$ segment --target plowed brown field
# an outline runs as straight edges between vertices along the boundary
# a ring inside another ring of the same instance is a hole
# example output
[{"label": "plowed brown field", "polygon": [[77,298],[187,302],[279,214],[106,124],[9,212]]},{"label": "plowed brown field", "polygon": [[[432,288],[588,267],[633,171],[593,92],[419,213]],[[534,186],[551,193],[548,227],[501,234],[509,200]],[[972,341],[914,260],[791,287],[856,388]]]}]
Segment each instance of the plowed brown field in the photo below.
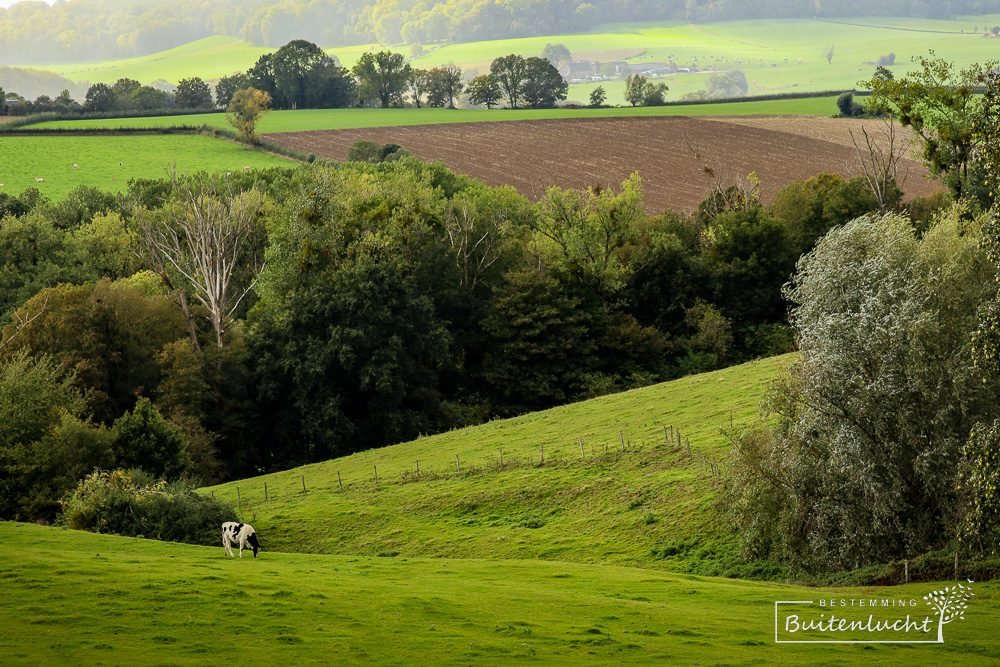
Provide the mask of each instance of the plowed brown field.
[{"label": "plowed brown field", "polygon": [[[849,130],[859,137],[860,125],[875,129],[879,122],[809,116],[754,116],[680,117],[675,116],[492,122],[264,134],[265,139],[302,152],[313,152],[322,157],[344,160],[350,144],[360,139],[399,144],[423,160],[440,161],[453,170],[479,179],[490,185],[511,185],[533,201],[539,199],[549,187],[580,188],[594,185],[617,186],[636,170],[642,175],[647,210],[654,214],[666,209],[691,210],[714,188],[714,181],[703,169],[708,166],[725,186],[756,171],[764,200],[770,200],[784,185],[829,171],[847,176],[861,171]],[[925,178],[927,170],[916,161],[905,159],[900,170],[907,173],[904,189],[909,197],[929,194],[939,187]]]}]

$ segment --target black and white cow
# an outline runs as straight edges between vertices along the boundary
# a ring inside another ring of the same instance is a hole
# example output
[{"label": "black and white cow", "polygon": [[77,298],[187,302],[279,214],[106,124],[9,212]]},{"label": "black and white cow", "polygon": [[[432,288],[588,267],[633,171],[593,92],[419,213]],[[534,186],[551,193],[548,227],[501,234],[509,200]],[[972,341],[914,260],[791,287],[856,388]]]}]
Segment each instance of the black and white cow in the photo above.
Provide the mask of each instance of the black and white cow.
[{"label": "black and white cow", "polygon": [[255,559],[261,547],[257,539],[254,528],[251,525],[237,522],[226,522],[222,524],[222,540],[225,551],[230,557],[235,557],[230,547],[235,543],[238,542],[240,549],[240,559],[242,556],[242,551],[248,544],[253,550]]}]

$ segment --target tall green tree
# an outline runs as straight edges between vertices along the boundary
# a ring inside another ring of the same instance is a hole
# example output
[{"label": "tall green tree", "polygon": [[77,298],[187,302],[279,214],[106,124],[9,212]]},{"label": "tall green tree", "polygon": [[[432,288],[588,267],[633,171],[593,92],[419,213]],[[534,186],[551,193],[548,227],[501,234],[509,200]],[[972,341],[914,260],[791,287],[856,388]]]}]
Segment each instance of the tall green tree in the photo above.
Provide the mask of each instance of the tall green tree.
[{"label": "tall green tree", "polygon": [[377,99],[382,107],[401,105],[410,80],[412,67],[405,61],[404,55],[385,50],[377,53],[364,52],[352,70],[359,83],[359,92],[363,100],[370,99]]},{"label": "tall green tree", "polygon": [[466,90],[471,104],[486,106],[487,109],[491,109],[499,103],[502,98],[502,94],[498,83],[492,75],[479,75],[470,80]]},{"label": "tall green tree", "polygon": [[141,111],[165,108],[167,107],[169,96],[165,92],[149,86],[141,86],[132,92],[129,97],[128,109]]},{"label": "tall green tree", "polygon": [[527,106],[531,108],[552,108],[558,100],[565,100],[568,92],[568,85],[551,62],[544,58],[532,58],[525,59],[524,79],[521,85],[521,95]]},{"label": "tall green tree", "polygon": [[636,241],[638,223],[644,218],[641,177],[636,173],[622,184],[620,194],[610,189],[564,190],[553,186],[539,203],[537,219],[530,223],[536,232],[536,246],[540,258],[572,280],[578,282],[600,299],[602,306],[607,309],[612,295],[625,284],[633,268],[627,260],[624,250]]},{"label": "tall green tree", "polygon": [[462,69],[453,63],[449,63],[441,67],[434,68],[428,72],[428,106],[455,108],[455,100],[461,93],[464,86],[462,82]]},{"label": "tall green tree", "polygon": [[993,60],[957,71],[952,63],[938,57],[931,51],[929,56],[916,57],[921,69],[896,79],[877,77],[859,83],[872,91],[866,107],[872,111],[882,111],[895,115],[903,127],[911,127],[922,143],[922,156],[931,173],[940,178],[956,198],[962,197],[970,188],[969,180],[981,140],[972,129],[974,121],[983,111],[983,98],[975,92],[985,73],[1000,66],[1000,62]]},{"label": "tall green tree", "polygon": [[371,166],[317,170],[311,193],[292,204],[301,213],[275,230],[260,288],[261,300],[250,316],[249,339],[263,411],[275,417],[262,426],[269,449],[275,452],[275,463],[318,460],[392,442],[437,428],[441,401],[440,376],[451,363],[451,337],[436,304],[459,289],[456,265],[440,235],[440,196],[418,164],[398,163],[374,179]]},{"label": "tall green tree", "polygon": [[237,90],[244,89],[251,87],[250,77],[244,72],[239,72],[228,76],[220,78],[215,88],[215,97],[217,106],[223,109],[227,109],[231,101],[233,96]]},{"label": "tall green tree", "polygon": [[53,488],[54,477],[66,474],[58,468],[62,462],[70,464],[72,472],[79,469],[61,455],[78,456],[84,468],[108,463],[108,449],[88,452],[83,446],[75,452],[55,451],[66,449],[53,446],[52,440],[61,437],[59,425],[84,415],[86,407],[86,394],[78,388],[74,376],[49,357],[33,358],[23,351],[0,362],[0,517],[9,520],[51,520],[58,510],[57,500],[71,485],[61,489]]},{"label": "tall green tree", "polygon": [[645,89],[647,82],[647,78],[639,74],[629,75],[626,79],[624,96],[626,101],[634,107],[642,104],[645,97]]},{"label": "tall green tree", "polygon": [[549,61],[553,66],[558,67],[572,59],[570,51],[565,45],[560,43],[552,44],[547,43],[543,49],[541,57]]},{"label": "tall green tree", "polygon": [[270,75],[273,82],[273,91],[269,88],[263,89],[271,93],[278,108],[319,108],[347,106],[354,91],[354,83],[346,69],[341,67],[329,56],[313,43],[301,39],[291,41],[273,53],[267,62],[262,64],[256,77],[251,69],[251,78],[265,78]]},{"label": "tall green tree", "polygon": [[493,60],[490,67],[490,75],[497,84],[511,109],[517,109],[522,99],[522,84],[525,78],[527,65],[525,60],[522,56],[515,54],[510,54]]},{"label": "tall green tree", "polygon": [[134,408],[115,421],[113,427],[115,437],[112,443],[112,451],[117,466],[124,468],[140,468],[153,476],[176,479],[190,467],[190,459],[186,451],[186,444],[179,430],[167,422],[148,398],[140,397]]},{"label": "tall green tree", "polygon": [[[185,336],[184,320],[164,296],[146,296],[140,290],[124,281],[117,283],[105,279],[77,286],[65,284],[41,291],[15,312],[12,323],[3,328],[3,338],[11,342],[0,352],[0,360],[25,352],[37,357],[47,355],[73,371],[80,388],[89,392],[91,414],[107,424],[133,406],[137,395],[153,389],[160,381],[160,369],[155,356],[164,345]],[[17,322],[31,319],[30,323],[13,336]]]},{"label": "tall green tree", "polygon": [[116,94],[113,88],[109,85],[105,83],[98,83],[90,87],[87,91],[84,105],[87,111],[92,112],[108,112],[114,110],[116,103]]},{"label": "tall green tree", "polygon": [[595,343],[591,334],[592,314],[583,306],[580,298],[567,293],[552,276],[529,269],[508,274],[501,284],[482,323],[485,354],[478,376],[495,412],[502,415],[513,415],[543,409],[573,400],[582,393],[588,376],[596,366]]},{"label": "tall green tree", "polygon": [[213,106],[211,91],[208,85],[199,77],[190,77],[179,81],[174,94],[174,101],[177,108],[185,109],[210,108]]},{"label": "tall green tree", "polygon": [[124,78],[119,78],[111,87],[115,97],[116,110],[123,111],[128,111],[132,109],[132,102],[131,95],[142,87],[140,83],[134,79]]}]

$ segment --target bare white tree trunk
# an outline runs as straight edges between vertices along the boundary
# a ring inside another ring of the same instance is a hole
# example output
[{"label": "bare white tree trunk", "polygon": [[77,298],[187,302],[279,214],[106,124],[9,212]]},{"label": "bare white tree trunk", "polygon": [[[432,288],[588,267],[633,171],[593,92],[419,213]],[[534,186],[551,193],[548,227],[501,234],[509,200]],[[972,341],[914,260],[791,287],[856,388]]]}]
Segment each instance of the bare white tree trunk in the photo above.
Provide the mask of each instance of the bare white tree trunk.
[{"label": "bare white tree trunk", "polygon": [[462,286],[468,291],[473,291],[484,272],[498,260],[502,254],[502,239],[511,222],[504,211],[494,211],[481,216],[474,206],[465,202],[445,212],[444,223],[451,244],[456,253],[458,263],[462,273]]},{"label": "bare white tree trunk", "polygon": [[[161,210],[134,209],[142,231],[143,255],[149,265],[160,274],[168,288],[174,292],[188,322],[192,340],[199,351],[193,315],[183,286],[174,284],[167,272],[173,272],[184,281],[191,291],[195,300],[207,310],[207,318],[216,334],[216,344],[221,348],[240,302],[253,288],[263,268],[262,257],[254,242],[261,231],[257,217],[263,202],[263,195],[257,190],[235,192],[227,181],[222,183],[213,178],[203,182],[179,179],[171,173],[174,196]],[[247,270],[239,287],[234,285],[234,274],[239,270]]]}]

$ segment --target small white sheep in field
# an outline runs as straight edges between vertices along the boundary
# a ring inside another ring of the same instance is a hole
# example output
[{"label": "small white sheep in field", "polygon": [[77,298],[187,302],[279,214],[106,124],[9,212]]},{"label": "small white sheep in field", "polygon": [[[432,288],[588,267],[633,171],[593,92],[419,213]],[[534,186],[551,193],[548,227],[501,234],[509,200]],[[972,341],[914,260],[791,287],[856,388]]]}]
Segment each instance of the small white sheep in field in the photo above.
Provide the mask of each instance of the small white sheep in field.
[{"label": "small white sheep in field", "polygon": [[243,171],[247,171],[251,169],[251,167],[249,166],[244,166],[243,169]]},{"label": "small white sheep in field", "polygon": [[44,179],[42,178],[37,178],[35,179],[36,183],[39,183],[44,182]]},{"label": "small white sheep in field", "polygon": [[78,169],[78,166],[75,162],[72,166],[73,169]]}]

